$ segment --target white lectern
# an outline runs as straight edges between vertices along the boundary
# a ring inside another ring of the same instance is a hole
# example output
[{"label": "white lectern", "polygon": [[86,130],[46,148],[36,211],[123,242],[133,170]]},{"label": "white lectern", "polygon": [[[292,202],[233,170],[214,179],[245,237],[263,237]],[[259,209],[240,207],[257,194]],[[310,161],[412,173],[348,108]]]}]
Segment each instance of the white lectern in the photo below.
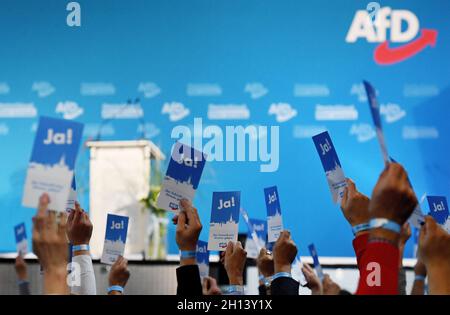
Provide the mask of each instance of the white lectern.
[{"label": "white lectern", "polygon": [[93,257],[100,257],[102,253],[106,227],[107,213],[129,216],[128,234],[125,253],[128,257],[144,253],[149,249],[145,248],[148,244],[147,227],[149,220],[149,213],[139,201],[149,193],[151,168],[150,159],[156,159],[161,160],[165,159],[164,155],[157,146],[150,141],[144,140],[134,141],[93,141],[86,143],[90,150],[90,178],[89,183],[90,217],[94,227],[90,245]]}]

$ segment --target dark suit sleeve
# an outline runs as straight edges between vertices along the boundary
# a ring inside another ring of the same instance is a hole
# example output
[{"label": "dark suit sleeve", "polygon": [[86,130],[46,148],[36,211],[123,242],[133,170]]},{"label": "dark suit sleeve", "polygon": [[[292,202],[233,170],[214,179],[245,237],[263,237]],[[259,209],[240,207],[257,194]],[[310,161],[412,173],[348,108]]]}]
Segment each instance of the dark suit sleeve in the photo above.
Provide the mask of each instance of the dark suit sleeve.
[{"label": "dark suit sleeve", "polygon": [[176,269],[177,279],[177,295],[186,296],[198,296],[202,295],[202,288],[200,275],[198,265],[187,265],[185,266],[181,266]]},{"label": "dark suit sleeve", "polygon": [[259,291],[259,295],[266,296],[267,294],[267,290],[265,285],[259,285],[258,290]]},{"label": "dark suit sleeve", "polygon": [[272,281],[271,286],[271,295],[298,295],[299,293],[299,282],[291,278],[287,277],[281,277]]}]

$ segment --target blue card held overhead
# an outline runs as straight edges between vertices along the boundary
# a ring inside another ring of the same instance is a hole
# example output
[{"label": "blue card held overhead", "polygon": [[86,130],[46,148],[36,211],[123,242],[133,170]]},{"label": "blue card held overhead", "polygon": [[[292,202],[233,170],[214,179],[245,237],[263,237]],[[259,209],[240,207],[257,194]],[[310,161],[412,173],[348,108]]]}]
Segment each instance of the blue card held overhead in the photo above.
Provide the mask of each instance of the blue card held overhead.
[{"label": "blue card held overhead", "polygon": [[28,247],[26,231],[25,225],[26,224],[22,223],[14,227],[15,236],[16,242],[16,248],[18,253],[22,256],[24,256],[28,251]]},{"label": "blue card held overhead", "polygon": [[196,258],[199,269],[200,275],[202,278],[208,276],[209,276],[209,257],[210,253],[207,248],[208,243],[204,241],[198,240],[197,245],[196,254]]},{"label": "blue card held overhead", "polygon": [[267,235],[267,224],[266,220],[262,220],[250,218],[248,224],[250,228],[248,230],[246,242],[245,247],[246,252],[247,250],[247,257],[256,259],[258,256],[261,249],[265,247]]},{"label": "blue card held overhead", "polygon": [[345,188],[347,185],[345,176],[338,157],[335,149],[328,132],[325,131],[313,137],[314,144],[321,160],[322,164],[332,196],[333,202],[339,204],[340,204],[342,199]]},{"label": "blue card held overhead", "polygon": [[446,197],[442,196],[427,196],[427,200],[429,205],[429,209],[430,209],[429,215],[431,215],[437,223],[441,225],[446,231],[450,233],[450,225],[449,210],[447,202]]},{"label": "blue card held overhead", "polygon": [[211,215],[209,235],[208,246],[208,250],[221,251],[226,249],[228,242],[236,242],[238,237],[238,229],[240,205],[240,191],[235,191],[233,192],[213,192]]},{"label": "blue card held overhead", "polygon": [[75,163],[82,135],[83,125],[73,121],[45,117],[41,117],[39,123],[30,160],[28,167],[23,196],[22,205],[26,207],[35,208],[38,206],[39,197],[44,193],[48,193],[50,197],[50,202],[48,209],[61,212],[65,211],[72,181]]},{"label": "blue card held overhead", "polygon": [[313,258],[313,262],[315,270],[317,274],[317,275],[320,279],[322,281],[324,277],[323,271],[319,261],[318,255],[315,247],[314,244],[310,244],[308,247],[309,250],[312,258]]},{"label": "blue card held overhead", "polygon": [[377,100],[376,91],[372,85],[368,81],[363,81],[364,86],[366,91],[371,113],[375,127],[377,137],[381,148],[383,159],[385,164],[389,163],[389,156],[387,150],[387,148],[382,129],[382,125],[379,106]]},{"label": "blue card held overhead", "polygon": [[118,258],[118,256],[123,256],[127,237],[128,228],[128,224],[129,218],[125,216],[121,216],[112,214],[108,214],[103,252],[101,259],[101,263],[112,265]]},{"label": "blue card held overhead", "polygon": [[283,225],[279,197],[277,187],[273,186],[274,187],[269,187],[264,189],[264,193],[267,212],[267,224],[268,242],[276,242],[279,236],[283,229]]},{"label": "blue card held overhead", "polygon": [[173,147],[170,162],[165,177],[163,181],[161,191],[157,203],[158,208],[164,209],[168,211],[179,211],[179,201],[184,198],[192,201],[199,183],[206,160],[206,155],[202,152],[178,142]]}]

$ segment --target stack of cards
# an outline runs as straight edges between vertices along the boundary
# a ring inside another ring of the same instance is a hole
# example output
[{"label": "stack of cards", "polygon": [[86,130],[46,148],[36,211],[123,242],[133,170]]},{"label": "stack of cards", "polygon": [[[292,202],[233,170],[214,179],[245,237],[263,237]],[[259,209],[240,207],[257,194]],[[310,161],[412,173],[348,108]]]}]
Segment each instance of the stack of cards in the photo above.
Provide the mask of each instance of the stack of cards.
[{"label": "stack of cards", "polygon": [[22,256],[26,255],[28,251],[28,249],[27,238],[25,225],[26,224],[22,223],[14,227],[15,236],[17,253]]},{"label": "stack of cards", "polygon": [[157,203],[157,207],[169,211],[179,211],[179,201],[182,199],[187,199],[192,202],[202,174],[206,159],[206,155],[201,152],[181,143],[177,142],[173,148],[170,162],[165,177],[163,181],[161,191]]},{"label": "stack of cards", "polygon": [[338,157],[328,132],[325,131],[313,137],[314,144],[321,160],[322,164],[332,196],[333,202],[339,204],[340,204],[342,199],[345,188],[347,185],[345,176]]},{"label": "stack of cards", "polygon": [[108,214],[107,219],[104,247],[101,259],[101,263],[112,265],[118,258],[118,256],[123,256],[127,237],[128,225],[129,218],[125,216],[121,216],[112,214]]},{"label": "stack of cards", "polygon": [[265,248],[267,235],[267,224],[266,220],[262,220],[249,218],[248,227],[249,227],[246,240],[245,249],[247,252],[247,257],[255,259],[257,258],[261,249]]},{"label": "stack of cards", "polygon": [[197,245],[197,249],[196,258],[201,278],[203,278],[207,276],[209,276],[209,254],[210,254],[207,248],[208,243],[203,241],[199,240],[198,239]]},{"label": "stack of cards", "polygon": [[442,196],[427,196],[427,200],[429,205],[430,212],[429,213],[439,225],[441,225],[449,234],[450,232],[450,226],[449,211],[447,202],[446,197]]},{"label": "stack of cards", "polygon": [[309,250],[312,258],[313,258],[313,261],[314,267],[318,277],[322,281],[324,277],[323,271],[319,261],[318,255],[316,250],[314,244],[310,244],[308,247]]},{"label": "stack of cards", "polygon": [[212,205],[210,225],[208,245],[208,250],[221,251],[226,249],[228,242],[236,242],[238,238],[239,208],[240,209],[240,191],[235,191],[233,192],[213,192],[213,196]]},{"label": "stack of cards", "polygon": [[72,181],[75,163],[82,135],[83,125],[76,122],[60,119],[41,117],[39,121],[39,125],[37,130],[30,162],[28,167],[27,174],[22,202],[22,206],[36,208],[38,204],[39,198],[43,193],[48,193],[50,197],[49,209],[60,212],[65,211]]},{"label": "stack of cards", "polygon": [[268,243],[276,242],[280,234],[283,230],[283,224],[280,203],[276,185],[272,187],[264,188],[264,193],[267,212],[267,225]]}]

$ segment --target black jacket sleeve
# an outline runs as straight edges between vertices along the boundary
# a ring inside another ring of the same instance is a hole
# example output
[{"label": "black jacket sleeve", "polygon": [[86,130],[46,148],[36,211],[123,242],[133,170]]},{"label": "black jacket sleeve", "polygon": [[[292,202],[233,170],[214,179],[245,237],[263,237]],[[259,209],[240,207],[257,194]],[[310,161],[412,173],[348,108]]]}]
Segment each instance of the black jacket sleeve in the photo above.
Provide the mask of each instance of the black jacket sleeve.
[{"label": "black jacket sleeve", "polygon": [[202,296],[202,288],[200,275],[198,265],[187,265],[185,266],[181,266],[176,269],[177,279],[177,295],[186,296]]},{"label": "black jacket sleeve", "polygon": [[259,295],[266,296],[267,294],[267,290],[265,285],[259,285],[258,290],[259,291]]},{"label": "black jacket sleeve", "polygon": [[281,277],[272,281],[271,286],[271,295],[298,295],[299,293],[299,282],[291,278],[287,277]]}]

